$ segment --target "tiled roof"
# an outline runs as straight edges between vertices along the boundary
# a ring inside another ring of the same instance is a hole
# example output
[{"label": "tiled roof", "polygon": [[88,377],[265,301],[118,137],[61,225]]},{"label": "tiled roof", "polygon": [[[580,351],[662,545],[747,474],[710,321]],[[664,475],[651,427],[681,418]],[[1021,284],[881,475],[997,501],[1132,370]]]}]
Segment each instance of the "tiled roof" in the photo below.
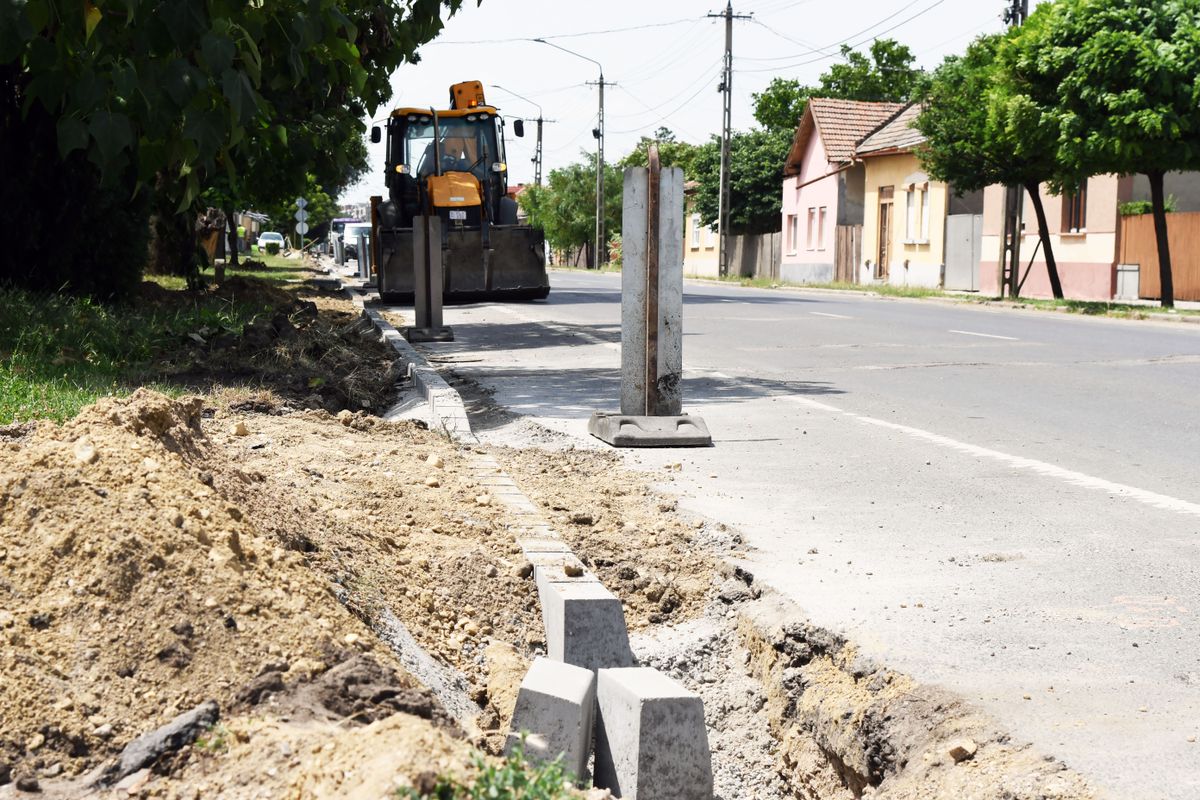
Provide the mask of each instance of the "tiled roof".
[{"label": "tiled roof", "polygon": [[825,98],[811,98],[808,103],[797,130],[785,166],[785,176],[799,173],[801,160],[809,140],[814,133],[820,136],[829,162],[837,164],[850,162],[854,156],[856,144],[881,124],[905,107],[899,103],[853,101]]},{"label": "tiled roof", "polygon": [[855,150],[857,154],[864,157],[885,152],[908,151],[925,141],[925,137],[913,126],[921,111],[921,105],[911,104],[898,113],[864,138]]}]

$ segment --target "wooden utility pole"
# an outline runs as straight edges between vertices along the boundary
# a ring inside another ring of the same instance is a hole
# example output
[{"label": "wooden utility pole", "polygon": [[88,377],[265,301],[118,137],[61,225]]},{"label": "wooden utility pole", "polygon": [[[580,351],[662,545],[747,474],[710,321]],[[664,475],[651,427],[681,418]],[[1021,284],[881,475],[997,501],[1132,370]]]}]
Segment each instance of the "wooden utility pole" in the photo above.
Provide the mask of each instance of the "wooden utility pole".
[{"label": "wooden utility pole", "polygon": [[[1001,296],[1006,294],[1015,299],[1019,295],[1021,259],[1020,255],[1023,232],[1024,191],[1020,185],[1006,187],[1004,210],[1004,223],[998,272],[998,284]],[[1011,0],[1009,7],[1005,9],[1004,20],[1012,29],[1023,24],[1029,13],[1029,0]]]},{"label": "wooden utility pole", "polygon": [[725,277],[728,273],[726,233],[728,229],[728,218],[730,206],[730,176],[731,120],[732,90],[732,42],[733,20],[750,20],[752,15],[734,15],[731,0],[727,0],[726,10],[718,14],[708,13],[708,17],[725,19],[725,44],[722,79],[718,89],[723,95],[722,128],[718,222],[718,254],[719,274]]}]

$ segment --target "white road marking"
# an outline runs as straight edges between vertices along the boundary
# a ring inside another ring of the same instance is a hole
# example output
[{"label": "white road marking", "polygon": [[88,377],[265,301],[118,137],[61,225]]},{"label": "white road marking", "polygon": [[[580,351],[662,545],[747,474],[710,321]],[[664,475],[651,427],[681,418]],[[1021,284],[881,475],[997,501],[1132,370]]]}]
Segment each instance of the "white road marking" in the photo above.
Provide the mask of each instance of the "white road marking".
[{"label": "white road marking", "polygon": [[1078,472],[1035,459],[1013,455],[967,443],[924,430],[862,415],[803,397],[789,395],[784,398],[794,403],[823,411],[838,413],[870,425],[896,431],[927,442],[968,455],[1000,462],[1014,469],[1025,470],[1077,486],[1127,498],[1160,509],[1200,517],[1200,504]]},{"label": "white road marking", "polygon": [[1019,341],[1019,339],[1015,337],[1006,336],[959,330],[953,330],[953,329],[948,332],[957,334],[987,338],[1012,341]]},{"label": "white road marking", "polygon": [[853,319],[853,317],[845,315],[830,313],[812,311],[811,314],[818,316],[839,319]]}]

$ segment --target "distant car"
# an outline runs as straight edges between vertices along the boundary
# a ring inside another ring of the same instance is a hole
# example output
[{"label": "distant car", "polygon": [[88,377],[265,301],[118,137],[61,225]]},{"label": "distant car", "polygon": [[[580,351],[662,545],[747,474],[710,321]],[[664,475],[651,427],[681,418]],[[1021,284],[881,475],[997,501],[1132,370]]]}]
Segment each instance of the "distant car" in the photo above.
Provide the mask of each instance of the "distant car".
[{"label": "distant car", "polygon": [[364,236],[369,243],[370,238],[371,228],[370,224],[358,222],[358,223],[347,223],[343,232],[344,239],[345,257],[348,259],[353,259],[357,260],[358,255],[357,250],[358,238],[360,234]]},{"label": "distant car", "polygon": [[273,243],[278,245],[281,251],[286,249],[286,242],[282,234],[278,232],[269,231],[261,233],[258,238],[258,245],[261,250],[265,251],[267,245]]}]

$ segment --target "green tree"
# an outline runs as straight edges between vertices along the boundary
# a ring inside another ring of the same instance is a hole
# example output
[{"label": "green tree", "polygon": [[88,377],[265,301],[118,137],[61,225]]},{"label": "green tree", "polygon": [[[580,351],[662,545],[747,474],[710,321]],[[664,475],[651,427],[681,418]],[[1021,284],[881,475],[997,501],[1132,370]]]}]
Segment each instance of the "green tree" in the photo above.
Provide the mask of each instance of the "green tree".
[{"label": "green tree", "polygon": [[950,183],[957,192],[976,192],[992,184],[1019,185],[1026,189],[1034,206],[1053,296],[1062,299],[1063,293],[1039,186],[1044,182],[1054,182],[1058,167],[1055,155],[1055,115],[1029,103],[1005,74],[996,57],[1005,36],[999,34],[980,37],[969,46],[964,56],[950,56],[930,77],[925,102],[916,126],[928,140],[918,153],[926,170],[936,180]]},{"label": "green tree", "polygon": [[1150,180],[1164,308],[1174,306],[1174,290],[1165,206],[1164,177],[1171,170],[1200,170],[1200,0],[1059,0],[1039,6],[1003,53],[1016,82],[1026,91],[1028,105],[1056,110],[1058,162],[1065,178],[1076,182],[1098,173],[1145,174]]},{"label": "green tree", "polygon": [[914,67],[915,57],[907,46],[892,39],[876,39],[871,45],[867,54],[855,51],[845,44],[841,49],[843,63],[833,65],[820,79],[818,88],[813,92],[815,96],[864,101],[906,102],[920,95],[927,79],[923,71]]},{"label": "green tree", "polygon": [[[737,132],[732,136],[730,146],[730,201],[728,234],[760,234],[779,230],[781,222],[781,191],[784,163],[793,138],[792,130],[771,130],[756,129],[746,132]],[[717,223],[719,202],[720,146],[715,137],[701,149],[696,161],[697,177],[700,184],[695,207],[705,225]]]},{"label": "green tree", "polygon": [[785,130],[794,131],[807,105],[808,100],[814,93],[813,88],[802,85],[798,80],[775,77],[763,92],[751,94],[754,107],[753,114],[758,124],[769,130]]},{"label": "green tree", "polygon": [[309,241],[319,236],[322,228],[327,225],[337,214],[338,210],[336,199],[323,189],[313,174],[307,174],[304,187],[297,191],[268,204],[257,204],[255,208],[269,217],[274,228],[292,240],[299,238],[293,233],[296,222],[294,216],[298,209],[294,199],[302,196],[307,202],[305,209],[308,214],[307,223],[310,229],[304,238]]},{"label": "green tree", "polygon": [[[551,171],[545,186],[529,186],[520,196],[520,201],[529,216],[530,224],[542,229],[550,245],[558,249],[586,248],[589,267],[594,264],[595,255],[594,251],[596,196],[596,174],[594,156],[581,152],[581,161]],[[605,166],[605,229],[608,236],[618,236],[621,231],[623,175],[619,167],[609,164]]]},{"label": "green tree", "polygon": [[695,162],[699,150],[699,146],[678,140],[673,132],[665,127],[659,127],[653,137],[642,136],[633,150],[617,163],[617,167],[622,170],[629,167],[646,167],[648,163],[649,144],[656,144],[659,151],[660,163],[662,167],[679,167],[683,169],[686,179],[691,180],[695,178]]},{"label": "green tree", "polygon": [[203,188],[219,174],[235,185],[250,161],[280,147],[312,153],[362,127],[359,120],[391,96],[390,74],[403,62],[415,60],[417,48],[441,30],[443,7],[453,14],[462,0],[369,1],[365,0],[275,0],[266,4],[225,0],[116,0],[97,6],[89,0],[28,0],[0,4],[0,65],[15,89],[0,100],[22,110],[20,123],[6,115],[5,137],[28,135],[23,122],[35,106],[52,118],[60,158],[83,152],[107,183],[129,179],[135,193],[153,191],[157,196],[156,242],[160,261],[192,261],[192,210]]}]

